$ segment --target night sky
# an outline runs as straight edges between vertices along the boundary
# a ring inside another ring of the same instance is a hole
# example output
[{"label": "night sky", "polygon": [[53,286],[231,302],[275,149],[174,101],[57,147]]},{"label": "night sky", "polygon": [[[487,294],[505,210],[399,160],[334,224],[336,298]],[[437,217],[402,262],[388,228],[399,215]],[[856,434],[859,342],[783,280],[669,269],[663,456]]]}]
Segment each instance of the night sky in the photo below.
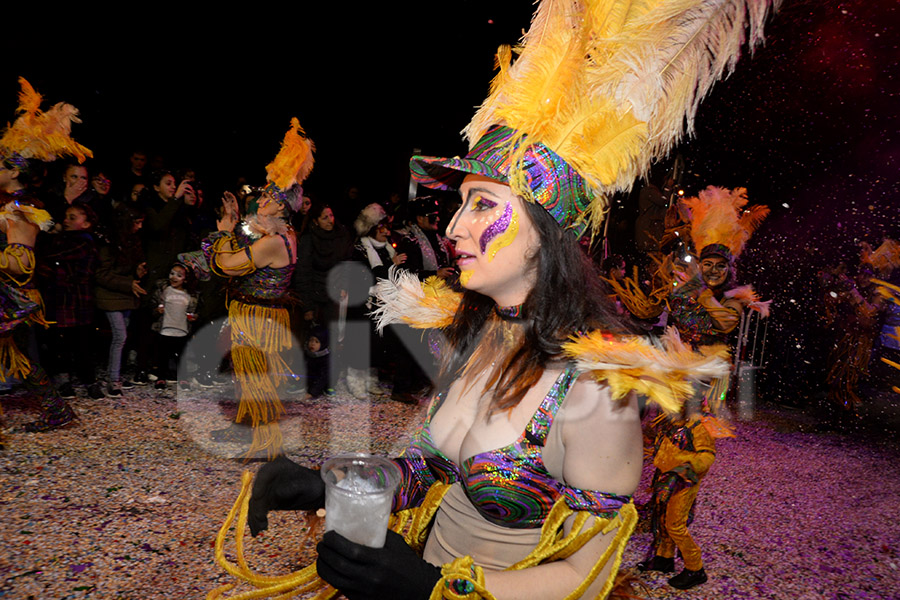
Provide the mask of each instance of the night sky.
[{"label": "night sky", "polygon": [[[258,183],[294,115],[318,145],[317,166],[307,185],[321,196],[338,202],[348,185],[357,185],[369,201],[386,201],[391,192],[405,193],[408,181],[407,160],[415,148],[427,154],[452,155],[466,152],[459,134],[486,93],[497,45],[515,42],[529,23],[532,7],[529,2],[507,3],[472,0],[452,2],[384,2],[358,9],[354,3],[297,3],[290,13],[260,15],[246,5],[237,13],[187,15],[183,10],[115,18],[115,26],[97,26],[111,15],[61,16],[41,27],[42,44],[35,44],[36,29],[23,27],[6,35],[7,48],[29,47],[29,52],[8,52],[0,76],[0,116],[12,118],[19,74],[29,79],[48,101],[67,100],[81,109],[84,122],[74,134],[106,164],[123,165],[134,145],[163,154],[172,166],[197,166],[209,193],[216,195],[241,174]],[[741,262],[742,277],[775,301],[772,326],[785,347],[818,303],[813,277],[816,269],[843,261],[855,266],[859,240],[877,245],[885,235],[900,238],[897,172],[900,165],[898,58],[898,6],[896,0],[786,1],[766,26],[766,44],[743,56],[734,75],[717,85],[699,110],[695,137],[677,149],[688,161],[684,189],[691,195],[709,184],[747,188],[752,203],[767,203],[773,212],[750,243]],[[629,199],[623,197],[619,209],[627,215]]]}]

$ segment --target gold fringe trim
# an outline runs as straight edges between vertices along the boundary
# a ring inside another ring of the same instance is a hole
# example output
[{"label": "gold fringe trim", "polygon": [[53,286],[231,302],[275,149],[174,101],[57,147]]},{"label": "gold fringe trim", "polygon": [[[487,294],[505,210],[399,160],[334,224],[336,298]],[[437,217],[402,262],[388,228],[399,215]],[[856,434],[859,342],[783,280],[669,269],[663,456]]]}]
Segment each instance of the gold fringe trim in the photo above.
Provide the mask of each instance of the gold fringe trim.
[{"label": "gold fringe trim", "polygon": [[0,382],[4,383],[11,379],[23,379],[27,376],[31,369],[31,364],[28,358],[19,349],[15,342],[11,333],[0,336]]},{"label": "gold fringe trim", "polygon": [[[543,563],[568,558],[595,536],[617,530],[615,537],[594,565],[586,578],[565,600],[579,598],[596,579],[609,560],[613,559],[613,567],[598,597],[604,598],[614,586],[626,545],[639,518],[633,503],[625,504],[614,518],[608,519],[598,518],[584,511],[572,511],[561,497],[554,505],[543,526],[540,541],[526,558],[507,569],[520,570]],[[245,557],[243,545],[253,476],[249,470],[242,474],[240,493],[217,535],[215,543],[215,561],[227,572],[241,582],[251,585],[257,589],[230,596],[226,600],[246,600],[264,598],[279,600],[315,592],[312,600],[328,600],[339,592],[319,578],[313,564],[287,575],[269,576],[258,574],[250,568]],[[470,556],[456,559],[442,568],[442,577],[433,590],[429,600],[496,600],[484,586],[483,568],[474,565]],[[392,515],[389,524],[390,529],[403,535],[407,544],[421,555],[435,515],[451,484],[434,483],[419,508],[401,511]],[[476,590],[471,594],[459,595],[448,588],[447,582],[461,579],[471,582]],[[210,591],[206,600],[220,600],[238,584],[229,583]],[[225,541],[234,527],[236,564],[225,557]],[[574,514],[572,531],[564,535],[563,525]]]},{"label": "gold fringe trim", "polygon": [[272,459],[283,447],[283,439],[277,421],[285,411],[278,394],[278,388],[283,384],[290,369],[279,352],[292,347],[292,340],[288,311],[284,308],[247,304],[233,299],[229,306],[229,319],[232,329],[232,358],[236,378],[240,386],[240,399],[236,422],[244,422],[248,417],[253,427],[253,440],[247,455],[252,456],[265,448]]}]

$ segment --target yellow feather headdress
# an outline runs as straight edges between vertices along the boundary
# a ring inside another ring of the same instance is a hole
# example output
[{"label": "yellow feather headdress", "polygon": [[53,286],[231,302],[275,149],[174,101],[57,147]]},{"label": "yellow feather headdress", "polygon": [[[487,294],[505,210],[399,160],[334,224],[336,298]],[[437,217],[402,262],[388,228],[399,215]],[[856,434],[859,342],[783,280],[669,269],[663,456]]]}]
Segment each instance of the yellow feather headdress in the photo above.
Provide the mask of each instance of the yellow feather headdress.
[{"label": "yellow feather headdress", "polygon": [[15,162],[22,159],[29,160],[53,161],[60,157],[71,155],[81,162],[94,155],[89,149],[76,142],[71,136],[71,127],[73,123],[80,123],[77,109],[70,104],[58,103],[45,112],[40,110],[42,98],[25,78],[19,77],[21,89],[19,96],[18,117],[14,123],[7,128],[0,140],[0,159]]},{"label": "yellow feather headdress", "polygon": [[[588,221],[596,230],[602,222],[611,194],[629,190],[637,177],[645,174],[652,161],[666,155],[686,131],[691,134],[698,105],[716,81],[734,69],[749,27],[749,47],[761,42],[762,27],[770,7],[777,8],[781,0],[542,0],[520,45],[513,50],[503,47],[497,54],[499,72],[491,84],[490,93],[464,131],[471,149],[466,159],[412,158],[413,177],[425,186],[447,189],[458,185],[466,173],[476,173],[507,181],[520,196],[540,202],[563,225],[569,227]],[[540,188],[548,177],[562,179],[558,157],[581,178],[571,191],[564,182],[549,192]],[[505,155],[498,159],[485,151],[485,138],[493,134],[493,142]],[[558,210],[562,195],[577,195],[571,206]],[[510,128],[511,135],[496,135],[496,127]]]},{"label": "yellow feather headdress", "polygon": [[709,186],[696,197],[682,199],[681,204],[686,210],[691,227],[691,236],[696,252],[702,255],[703,250],[711,246],[724,246],[731,253],[729,258],[739,256],[749,238],[769,213],[768,207],[760,205],[747,206],[748,202],[746,188],[729,189],[713,186]]},{"label": "yellow feather headdress", "polygon": [[314,157],[315,145],[306,135],[297,118],[291,118],[291,128],[286,132],[280,149],[273,161],[266,166],[268,180],[272,182],[282,190],[287,190],[295,184],[302,184],[310,173],[314,165]]}]

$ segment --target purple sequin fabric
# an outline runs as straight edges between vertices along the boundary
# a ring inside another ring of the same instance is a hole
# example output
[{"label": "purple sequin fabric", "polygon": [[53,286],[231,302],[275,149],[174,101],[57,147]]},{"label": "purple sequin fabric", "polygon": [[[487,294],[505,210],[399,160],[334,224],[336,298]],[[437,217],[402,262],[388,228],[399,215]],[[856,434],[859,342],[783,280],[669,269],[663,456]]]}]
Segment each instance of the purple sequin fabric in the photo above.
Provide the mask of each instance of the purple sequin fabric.
[{"label": "purple sequin fabric", "polygon": [[554,418],[577,374],[574,368],[568,368],[558,378],[518,440],[508,446],[476,455],[457,465],[441,453],[432,440],[429,427],[432,416],[439,408],[443,398],[436,401],[412,446],[398,462],[404,474],[404,483],[395,503],[395,510],[418,505],[430,485],[436,481],[451,482],[461,481],[470,500],[484,518],[496,524],[512,528],[540,528],[557,500],[562,496],[573,510],[583,510],[605,518],[613,517],[631,497],[574,488],[554,479],[547,470],[542,460],[542,450]]},{"label": "purple sequin fabric", "polygon": [[[280,268],[266,267],[260,268],[249,274],[235,279],[233,289],[241,296],[245,298],[254,298],[269,301],[276,300],[284,297],[288,292],[295,267],[291,247],[286,238],[282,235],[286,247],[292,263]],[[202,248],[208,262],[212,263],[212,246],[216,240],[229,234],[222,232],[215,232],[203,241]],[[235,235],[235,248],[247,249],[255,240],[242,233],[241,228],[235,228],[239,231]]]}]

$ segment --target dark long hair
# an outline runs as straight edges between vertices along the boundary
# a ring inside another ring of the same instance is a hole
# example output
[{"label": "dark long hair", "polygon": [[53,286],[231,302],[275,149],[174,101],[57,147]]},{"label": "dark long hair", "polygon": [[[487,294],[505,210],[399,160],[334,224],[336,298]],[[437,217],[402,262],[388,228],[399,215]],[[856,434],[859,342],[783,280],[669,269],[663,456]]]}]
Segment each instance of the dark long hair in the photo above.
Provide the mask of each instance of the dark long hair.
[{"label": "dark long hair", "polygon": [[[527,212],[539,235],[540,247],[529,267],[535,270],[535,283],[523,305],[526,327],[523,341],[490,380],[495,383],[491,412],[515,407],[541,376],[548,362],[561,356],[562,345],[574,333],[599,329],[615,333],[627,333],[629,328],[616,314],[601,286],[601,280],[596,266],[582,249],[573,234],[559,226],[550,214],[537,203],[524,202]],[[477,346],[482,332],[496,305],[494,299],[467,289],[451,325],[445,330],[451,346],[441,371],[441,386],[447,386],[460,374]]]}]

